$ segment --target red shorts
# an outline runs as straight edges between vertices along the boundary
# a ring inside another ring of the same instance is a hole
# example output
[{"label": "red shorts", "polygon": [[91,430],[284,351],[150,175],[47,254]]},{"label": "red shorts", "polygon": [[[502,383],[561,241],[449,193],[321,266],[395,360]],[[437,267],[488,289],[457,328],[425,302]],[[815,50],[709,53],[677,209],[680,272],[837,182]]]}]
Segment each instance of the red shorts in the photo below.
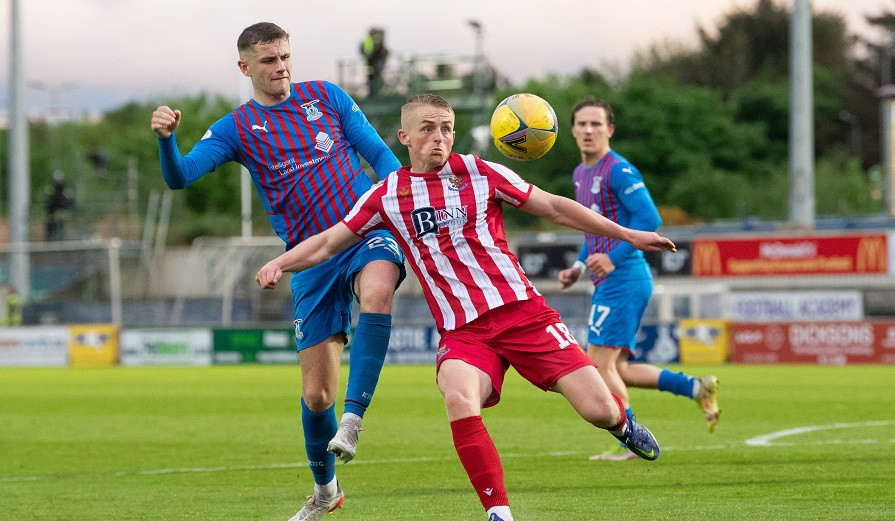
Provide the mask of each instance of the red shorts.
[{"label": "red shorts", "polygon": [[511,365],[521,376],[543,390],[550,390],[560,378],[582,367],[594,365],[563,323],[558,313],[539,296],[534,299],[510,303],[489,311],[457,329],[442,333],[436,360],[436,372],[444,360],[451,359],[461,360],[485,372],[490,377],[493,389],[492,395],[485,401],[484,408],[498,404],[505,373]]}]

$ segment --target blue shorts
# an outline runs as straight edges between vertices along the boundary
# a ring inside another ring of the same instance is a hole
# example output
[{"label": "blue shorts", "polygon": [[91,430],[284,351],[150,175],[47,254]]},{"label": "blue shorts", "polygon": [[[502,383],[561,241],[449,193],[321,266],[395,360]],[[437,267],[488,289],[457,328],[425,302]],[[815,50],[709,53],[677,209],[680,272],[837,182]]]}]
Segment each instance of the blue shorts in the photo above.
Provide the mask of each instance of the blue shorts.
[{"label": "blue shorts", "polygon": [[343,332],[348,337],[352,315],[352,301],[356,298],[353,287],[354,275],[362,270],[368,263],[378,260],[387,260],[399,265],[401,272],[398,285],[405,279],[404,256],[392,235],[386,231],[376,231],[369,234],[360,242],[321,264],[312,268],[292,275],[291,282],[297,350],[302,350],[322,342],[336,333]]},{"label": "blue shorts", "polygon": [[636,334],[652,293],[653,285],[651,278],[646,278],[627,280],[614,280],[610,278],[594,290],[587,339],[588,343],[596,346],[627,347],[634,353],[636,344]]}]

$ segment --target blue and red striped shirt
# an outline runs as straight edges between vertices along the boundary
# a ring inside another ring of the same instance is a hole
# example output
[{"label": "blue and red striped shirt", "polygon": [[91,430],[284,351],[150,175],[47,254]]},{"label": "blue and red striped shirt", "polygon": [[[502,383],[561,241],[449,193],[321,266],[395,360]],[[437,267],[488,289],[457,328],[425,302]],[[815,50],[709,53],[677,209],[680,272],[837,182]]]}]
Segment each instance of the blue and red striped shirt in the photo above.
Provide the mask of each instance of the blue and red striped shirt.
[{"label": "blue and red striped shirt", "polygon": [[[620,225],[637,230],[656,231],[661,223],[661,218],[638,170],[624,157],[611,150],[595,165],[588,168],[582,162],[572,173],[578,202]],[[585,233],[585,240],[578,258],[582,263],[592,253],[606,253],[616,268],[609,276],[620,279],[641,278],[650,274],[642,252],[625,241]],[[599,277],[592,274],[594,285],[601,285],[607,276]]]},{"label": "blue and red striped shirt", "polygon": [[245,166],[250,173],[266,213],[275,231],[290,249],[296,244],[335,225],[350,211],[357,199],[371,187],[372,183],[361,167],[358,153],[367,160],[381,179],[401,167],[399,162],[349,95],[336,85],[323,81],[293,83],[290,98],[275,106],[264,106],[250,100],[216,122],[186,156],[180,156],[174,136],[160,140],[160,153],[163,176],[170,188],[184,188],[226,162],[235,161]]}]

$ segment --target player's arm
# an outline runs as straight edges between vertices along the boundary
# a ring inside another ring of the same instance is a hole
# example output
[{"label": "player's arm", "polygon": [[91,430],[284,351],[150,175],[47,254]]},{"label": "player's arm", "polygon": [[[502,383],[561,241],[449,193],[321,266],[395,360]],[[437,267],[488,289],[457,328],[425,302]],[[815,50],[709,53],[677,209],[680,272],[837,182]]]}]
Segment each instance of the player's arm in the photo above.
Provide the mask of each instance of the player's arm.
[{"label": "player's arm", "polygon": [[186,188],[198,179],[234,157],[233,148],[227,139],[227,134],[231,125],[235,131],[231,116],[229,126],[224,117],[216,123],[186,156],[181,155],[176,140],[176,130],[179,125],[181,114],[179,110],[173,110],[166,106],[161,106],[152,114],[151,128],[158,136],[160,164],[163,176],[169,188],[174,189]]},{"label": "player's arm", "polygon": [[310,237],[266,264],[256,273],[256,280],[261,287],[268,289],[273,288],[281,278],[284,272],[299,272],[327,261],[334,255],[361,241],[361,237],[352,232],[342,221],[341,222],[321,233]]},{"label": "player's arm", "polygon": [[380,180],[384,179],[390,173],[400,169],[401,165],[395,155],[382,139],[352,98],[343,90],[334,84],[324,81],[325,88],[334,106],[337,110],[345,137],[358,153],[362,157],[371,165]]},{"label": "player's arm", "polygon": [[[614,167],[610,180],[610,187],[619,197],[620,202],[628,211],[631,216],[630,221],[626,224],[629,228],[646,231],[656,231],[661,225],[661,218],[657,208],[639,173],[635,175],[624,171],[624,167],[620,164]],[[613,265],[617,265],[625,259],[633,250],[632,245],[625,243],[621,243],[606,254]]]},{"label": "player's arm", "polygon": [[604,217],[573,200],[546,192],[533,185],[530,196],[518,209],[547,219],[556,224],[596,235],[600,235],[625,241],[631,243],[635,248],[646,251],[657,251],[664,249],[671,251],[676,251],[674,245],[670,240],[655,233],[627,228],[620,225]]},{"label": "player's arm", "polygon": [[370,132],[365,133],[354,146],[358,152],[373,168],[380,180],[385,178],[390,173],[400,169],[401,165],[392,151],[384,142],[375,130],[370,126]]}]

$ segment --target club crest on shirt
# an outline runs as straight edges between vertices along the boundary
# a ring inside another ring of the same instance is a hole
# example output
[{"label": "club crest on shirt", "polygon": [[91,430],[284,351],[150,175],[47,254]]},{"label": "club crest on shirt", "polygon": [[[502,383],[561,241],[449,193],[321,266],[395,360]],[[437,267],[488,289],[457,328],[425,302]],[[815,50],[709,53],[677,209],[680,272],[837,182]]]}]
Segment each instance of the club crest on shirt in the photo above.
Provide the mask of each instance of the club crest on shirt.
[{"label": "club crest on shirt", "polygon": [[448,179],[449,187],[448,185],[448,190],[457,192],[467,187],[468,183],[462,177],[455,175]]},{"label": "club crest on shirt", "polygon": [[315,121],[321,118],[323,114],[317,106],[319,102],[318,98],[311,101],[301,105],[305,112],[306,118],[308,122]]},{"label": "club crest on shirt", "polygon": [[397,190],[398,195],[403,198],[409,197],[410,193],[410,188],[408,187],[402,187]]}]

